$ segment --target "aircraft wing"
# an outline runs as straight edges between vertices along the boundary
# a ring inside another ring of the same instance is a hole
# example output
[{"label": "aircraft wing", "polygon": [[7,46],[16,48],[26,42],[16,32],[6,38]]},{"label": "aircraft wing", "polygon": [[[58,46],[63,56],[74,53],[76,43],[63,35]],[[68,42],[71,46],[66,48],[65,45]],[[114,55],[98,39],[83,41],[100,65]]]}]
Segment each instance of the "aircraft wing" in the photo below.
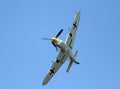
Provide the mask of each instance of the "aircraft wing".
[{"label": "aircraft wing", "polygon": [[43,85],[47,84],[50,79],[51,79],[61,66],[67,59],[68,58],[68,54],[65,53],[61,51],[60,52],[57,57],[55,62],[54,62],[52,66],[48,72],[44,80],[43,81],[42,85]]},{"label": "aircraft wing", "polygon": [[73,47],[74,41],[76,34],[76,33],[78,26],[80,18],[80,12],[79,10],[76,14],[76,17],[75,15],[74,21],[70,29],[70,31],[67,36],[65,43],[72,49]]}]

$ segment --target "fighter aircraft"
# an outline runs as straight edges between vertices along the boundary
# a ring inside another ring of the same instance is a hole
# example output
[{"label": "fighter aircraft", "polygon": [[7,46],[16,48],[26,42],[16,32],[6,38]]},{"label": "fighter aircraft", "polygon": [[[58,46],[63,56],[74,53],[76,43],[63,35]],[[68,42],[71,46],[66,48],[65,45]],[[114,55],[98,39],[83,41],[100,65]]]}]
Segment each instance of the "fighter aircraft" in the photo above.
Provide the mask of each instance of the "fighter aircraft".
[{"label": "fighter aircraft", "polygon": [[56,36],[50,39],[46,38],[42,38],[42,39],[47,40],[51,40],[51,42],[58,52],[58,47],[60,50],[60,51],[55,61],[54,63],[53,61],[53,64],[45,77],[42,83],[42,85],[46,85],[49,81],[54,75],[62,65],[69,57],[70,61],[70,62],[66,71],[66,72],[70,72],[69,71],[73,63],[78,64],[80,63],[75,60],[75,59],[78,53],[78,51],[77,51],[73,54],[72,55],[72,50],[76,34],[76,33],[78,26],[80,18],[80,11],[78,11],[75,16],[74,20],[71,27],[66,39],[64,43],[62,40],[58,39],[58,38],[63,31],[63,29],[60,30]]}]

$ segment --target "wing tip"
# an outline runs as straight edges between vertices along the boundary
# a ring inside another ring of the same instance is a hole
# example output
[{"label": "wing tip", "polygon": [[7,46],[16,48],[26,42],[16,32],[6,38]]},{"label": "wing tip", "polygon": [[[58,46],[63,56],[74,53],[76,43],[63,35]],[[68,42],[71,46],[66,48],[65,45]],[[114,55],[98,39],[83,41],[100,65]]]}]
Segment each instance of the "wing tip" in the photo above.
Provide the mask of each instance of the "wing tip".
[{"label": "wing tip", "polygon": [[42,83],[43,87],[44,86],[48,83],[48,80],[46,78],[46,76]]},{"label": "wing tip", "polygon": [[43,81],[42,84],[44,86],[48,83],[45,81]]}]

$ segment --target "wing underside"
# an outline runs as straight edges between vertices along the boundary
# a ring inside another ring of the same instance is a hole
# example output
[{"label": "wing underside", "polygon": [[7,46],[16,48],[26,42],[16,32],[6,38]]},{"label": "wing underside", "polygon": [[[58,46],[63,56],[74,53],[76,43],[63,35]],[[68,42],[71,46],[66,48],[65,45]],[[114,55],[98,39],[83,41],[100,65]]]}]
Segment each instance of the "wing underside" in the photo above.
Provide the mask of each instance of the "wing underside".
[{"label": "wing underside", "polygon": [[65,53],[61,51],[58,55],[55,62],[54,62],[52,66],[48,72],[45,78],[46,79],[44,79],[42,84],[44,85],[48,83],[48,82],[58,70],[68,57]]},{"label": "wing underside", "polygon": [[80,12],[78,11],[74,19],[74,21],[70,29],[70,31],[67,36],[65,43],[72,49],[73,47],[74,41],[76,34],[76,33],[78,26],[80,18]]}]

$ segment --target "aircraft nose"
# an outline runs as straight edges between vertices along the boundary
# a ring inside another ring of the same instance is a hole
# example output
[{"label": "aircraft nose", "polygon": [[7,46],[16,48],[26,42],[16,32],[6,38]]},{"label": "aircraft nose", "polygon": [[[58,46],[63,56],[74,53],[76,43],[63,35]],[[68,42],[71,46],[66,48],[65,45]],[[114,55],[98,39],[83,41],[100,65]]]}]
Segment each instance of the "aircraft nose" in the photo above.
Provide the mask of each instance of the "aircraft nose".
[{"label": "aircraft nose", "polygon": [[53,37],[52,40],[52,42],[57,42],[57,38]]}]

